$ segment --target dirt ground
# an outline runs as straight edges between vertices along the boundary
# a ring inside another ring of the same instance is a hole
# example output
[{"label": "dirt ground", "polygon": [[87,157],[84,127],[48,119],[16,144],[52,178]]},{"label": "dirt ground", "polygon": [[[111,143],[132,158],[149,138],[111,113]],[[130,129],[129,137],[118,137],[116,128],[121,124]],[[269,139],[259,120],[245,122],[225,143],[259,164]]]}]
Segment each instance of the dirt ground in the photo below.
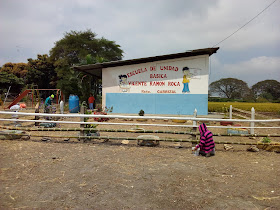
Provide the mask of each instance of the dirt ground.
[{"label": "dirt ground", "polygon": [[[225,151],[222,144],[216,145],[216,155],[209,158],[192,155],[190,143],[182,143],[182,148],[176,149],[173,142],[163,142],[157,147],[143,147],[137,146],[135,140],[124,146],[119,140],[106,142],[99,140],[83,143],[76,140],[66,142],[61,139],[51,138],[51,141],[43,142],[39,137],[29,140],[0,140],[0,209],[280,209],[280,153],[262,151],[253,153],[245,151],[249,146],[239,145],[233,145],[235,150]],[[259,139],[228,137],[215,137],[215,141],[258,141]],[[186,128],[149,128],[149,130],[186,130]],[[128,136],[128,133],[102,133],[100,135],[117,136]],[[97,128],[120,128],[124,129],[132,126],[102,126]],[[174,134],[153,134],[161,137],[174,138]],[[62,133],[66,135],[77,135],[78,132],[55,132],[55,135]],[[279,130],[275,130],[255,131],[261,133],[279,133]],[[186,135],[177,135],[176,138],[191,138]],[[121,118],[109,122],[124,122]],[[71,127],[71,125],[60,124],[59,127]],[[142,134],[132,133],[129,135],[135,137]],[[280,139],[275,137],[271,139],[279,143]],[[212,132],[225,132],[219,128]],[[150,123],[167,123],[163,121]],[[1,122],[1,126],[8,123]],[[26,124],[25,127],[33,127]]]}]

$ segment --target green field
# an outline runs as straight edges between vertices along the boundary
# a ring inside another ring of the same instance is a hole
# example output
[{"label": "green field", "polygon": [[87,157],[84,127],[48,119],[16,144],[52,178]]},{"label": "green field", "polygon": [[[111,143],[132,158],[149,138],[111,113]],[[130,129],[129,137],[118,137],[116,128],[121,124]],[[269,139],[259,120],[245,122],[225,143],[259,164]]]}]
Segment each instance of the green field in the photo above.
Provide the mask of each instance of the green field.
[{"label": "green field", "polygon": [[234,106],[232,107],[234,108],[238,108],[244,110],[250,111],[252,107],[254,107],[256,112],[271,112],[280,113],[280,103],[255,103],[237,102],[208,102],[208,111],[211,112],[224,112],[225,108],[229,109],[230,105]]}]

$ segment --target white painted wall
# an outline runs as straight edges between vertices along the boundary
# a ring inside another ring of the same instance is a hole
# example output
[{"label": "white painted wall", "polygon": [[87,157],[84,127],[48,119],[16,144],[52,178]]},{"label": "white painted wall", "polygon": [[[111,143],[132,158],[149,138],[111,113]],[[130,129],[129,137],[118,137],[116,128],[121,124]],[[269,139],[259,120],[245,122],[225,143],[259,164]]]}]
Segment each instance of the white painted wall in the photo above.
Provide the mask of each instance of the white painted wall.
[{"label": "white painted wall", "polygon": [[[208,85],[209,63],[209,55],[203,55],[201,56],[196,56],[184,58],[167,60],[155,62],[108,68],[102,69],[102,95],[103,93],[102,102],[104,107],[106,103],[106,93],[121,93],[125,94],[127,93],[158,94],[208,94]],[[189,79],[189,85],[190,93],[182,93],[183,87],[183,73],[182,69],[187,66],[190,70],[191,76]],[[120,84],[120,80],[119,75],[126,75],[127,79],[126,84]]]}]

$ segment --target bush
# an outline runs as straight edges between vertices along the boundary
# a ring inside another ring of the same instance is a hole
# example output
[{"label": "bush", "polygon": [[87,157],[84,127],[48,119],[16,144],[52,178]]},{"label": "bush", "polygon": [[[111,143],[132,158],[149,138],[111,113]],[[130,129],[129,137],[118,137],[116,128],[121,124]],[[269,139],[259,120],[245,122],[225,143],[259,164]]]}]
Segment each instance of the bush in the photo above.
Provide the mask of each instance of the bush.
[{"label": "bush", "polygon": [[144,112],[145,114],[144,110],[141,109],[138,114],[140,116],[144,116]]},{"label": "bush", "polygon": [[261,98],[256,99],[256,102],[261,103],[265,103],[269,102],[269,100],[265,98],[259,97]]},{"label": "bush", "polygon": [[271,140],[267,137],[265,137],[262,139],[262,143],[271,143]]}]

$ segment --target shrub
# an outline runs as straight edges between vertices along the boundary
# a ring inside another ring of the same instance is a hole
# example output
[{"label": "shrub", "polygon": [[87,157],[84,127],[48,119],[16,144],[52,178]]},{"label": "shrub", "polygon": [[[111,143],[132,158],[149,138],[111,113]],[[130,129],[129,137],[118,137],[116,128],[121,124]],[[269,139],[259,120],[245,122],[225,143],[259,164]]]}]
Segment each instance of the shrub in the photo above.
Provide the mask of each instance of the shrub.
[{"label": "shrub", "polygon": [[271,143],[271,141],[268,137],[264,137],[262,140],[263,143]]},{"label": "shrub", "polygon": [[144,110],[141,109],[138,114],[140,116],[144,116],[145,113]]},{"label": "shrub", "polygon": [[256,99],[256,102],[261,103],[265,103],[269,102],[269,100],[265,98],[259,97],[261,98]]}]

